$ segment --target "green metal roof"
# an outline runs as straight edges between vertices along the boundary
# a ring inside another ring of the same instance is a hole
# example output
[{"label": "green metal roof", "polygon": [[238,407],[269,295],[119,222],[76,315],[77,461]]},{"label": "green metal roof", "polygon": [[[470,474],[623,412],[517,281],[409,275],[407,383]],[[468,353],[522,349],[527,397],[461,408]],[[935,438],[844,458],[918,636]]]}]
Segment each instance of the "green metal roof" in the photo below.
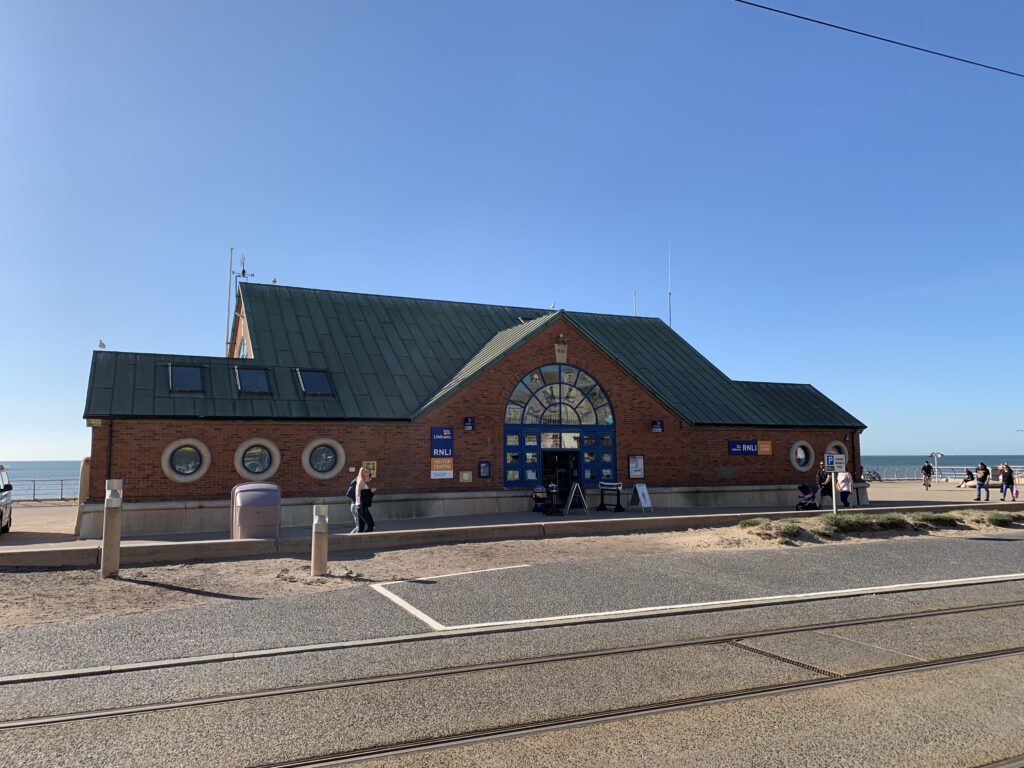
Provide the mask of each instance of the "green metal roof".
[{"label": "green metal roof", "polygon": [[865,428],[861,422],[809,385],[733,381],[658,318],[646,318],[567,312],[566,317],[611,357],[617,360],[656,396],[686,421],[695,425],[731,425]]},{"label": "green metal roof", "polygon": [[443,387],[426,403],[418,409],[414,416],[424,413],[452,394],[499,360],[506,354],[542,328],[550,324],[555,318],[564,313],[560,311],[544,315],[529,321],[525,321],[516,326],[499,332]]},{"label": "green metal roof", "polygon": [[[301,390],[294,366],[266,366],[254,360],[99,351],[95,351],[93,357],[85,418],[109,416],[215,418],[341,419],[359,416],[360,406],[357,400],[339,387],[340,381],[336,373],[330,374],[337,397],[305,396]],[[171,392],[168,365],[197,366],[202,370],[204,393]],[[238,391],[234,369],[238,367],[267,368],[271,391],[270,395],[246,394]]]},{"label": "green metal roof", "polygon": [[[314,419],[410,419],[427,412],[558,317],[564,317],[684,420],[694,425],[813,426],[860,428],[865,426],[811,386],[732,381],[659,319],[546,310],[382,296],[246,283],[239,286],[253,360],[109,352],[94,352],[85,417],[107,416]],[[233,370],[237,365],[269,369],[272,395],[248,395],[237,391]],[[200,365],[204,376],[204,393],[171,393],[167,365]],[[301,392],[295,368],[329,371],[336,396],[308,397]]]}]

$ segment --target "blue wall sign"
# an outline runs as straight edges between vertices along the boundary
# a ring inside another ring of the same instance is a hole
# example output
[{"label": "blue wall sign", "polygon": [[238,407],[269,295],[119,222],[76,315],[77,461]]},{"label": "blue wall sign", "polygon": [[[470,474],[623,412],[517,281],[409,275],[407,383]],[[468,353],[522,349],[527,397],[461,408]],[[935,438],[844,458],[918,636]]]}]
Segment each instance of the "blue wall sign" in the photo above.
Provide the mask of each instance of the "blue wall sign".
[{"label": "blue wall sign", "polygon": [[449,479],[454,477],[454,471],[453,430],[449,427],[431,427],[431,479]]},{"label": "blue wall sign", "polygon": [[475,417],[469,416],[464,418],[464,431],[473,431],[475,427]]},{"label": "blue wall sign", "polygon": [[491,476],[491,462],[482,460],[483,461],[479,461],[478,474],[481,479],[490,478]]},{"label": "blue wall sign", "polygon": [[758,442],[755,440],[730,440],[728,443],[728,451],[729,455],[758,455]]},{"label": "blue wall sign", "polygon": [[651,425],[651,433],[660,433],[664,431],[664,420],[652,420]]}]

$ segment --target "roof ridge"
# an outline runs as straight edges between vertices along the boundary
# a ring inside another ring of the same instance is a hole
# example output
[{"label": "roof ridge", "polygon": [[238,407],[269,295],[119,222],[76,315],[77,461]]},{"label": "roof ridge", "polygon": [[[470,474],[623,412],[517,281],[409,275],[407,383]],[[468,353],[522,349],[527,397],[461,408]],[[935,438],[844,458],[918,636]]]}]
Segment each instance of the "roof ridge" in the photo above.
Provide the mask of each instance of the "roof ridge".
[{"label": "roof ridge", "polygon": [[376,299],[395,299],[404,301],[425,302],[436,304],[508,309],[513,310],[526,310],[536,312],[551,312],[539,307],[531,307],[442,299],[436,299],[373,293],[358,291],[334,290],[330,289],[274,284],[245,282],[240,284],[240,290],[242,286],[263,288],[272,290],[279,289],[342,296],[355,296]]},{"label": "roof ridge", "polygon": [[664,320],[657,316],[646,316],[577,310],[572,310],[565,308],[546,308],[515,305],[427,298],[363,292],[287,285],[255,282],[239,282],[239,289],[245,288],[277,289],[342,296],[355,296],[373,299],[394,299],[403,301],[424,302],[449,305],[507,309],[508,310],[524,310],[549,314],[553,312],[563,312],[568,315],[585,315],[597,317],[606,317],[622,319],[645,320],[660,322],[668,327]]}]

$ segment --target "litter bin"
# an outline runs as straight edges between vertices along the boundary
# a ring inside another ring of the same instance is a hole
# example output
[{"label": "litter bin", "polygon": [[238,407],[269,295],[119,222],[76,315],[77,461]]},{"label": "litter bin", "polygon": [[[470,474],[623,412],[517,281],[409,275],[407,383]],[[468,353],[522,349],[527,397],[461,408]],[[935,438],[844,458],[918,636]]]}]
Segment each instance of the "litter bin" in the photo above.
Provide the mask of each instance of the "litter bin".
[{"label": "litter bin", "polygon": [[235,486],[232,491],[231,537],[235,539],[246,538],[271,538],[276,540],[279,536],[281,494],[279,485],[272,483],[244,483]]},{"label": "litter bin", "polygon": [[547,514],[549,510],[549,502],[547,492],[543,486],[536,486],[533,491],[532,496],[534,503],[533,512],[540,514]]}]

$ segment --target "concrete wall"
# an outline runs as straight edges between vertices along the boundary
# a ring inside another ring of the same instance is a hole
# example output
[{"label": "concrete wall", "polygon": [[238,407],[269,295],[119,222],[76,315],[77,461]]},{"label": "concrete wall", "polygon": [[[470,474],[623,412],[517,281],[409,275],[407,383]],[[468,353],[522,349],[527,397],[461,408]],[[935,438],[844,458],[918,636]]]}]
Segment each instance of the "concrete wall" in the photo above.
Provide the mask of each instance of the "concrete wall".
[{"label": "concrete wall", "polygon": [[[440,517],[501,515],[532,512],[533,503],[529,493],[519,491],[427,494],[394,494],[383,496],[373,504],[373,516],[379,520],[389,520]],[[129,502],[123,505],[123,536],[143,536],[197,534],[220,534],[230,530],[230,502],[224,501]],[[763,486],[713,487],[671,487],[650,489],[654,510],[685,507],[727,507],[794,506],[798,495],[792,486]],[[328,504],[331,523],[347,522],[351,519],[349,499],[343,497],[291,498],[282,501],[281,528],[310,527],[312,520],[312,509],[315,504]],[[101,538],[103,503],[90,503],[82,506],[79,515],[79,536],[84,539]],[[601,500],[598,492],[587,492],[587,504],[594,511]],[[622,495],[622,506],[628,506],[631,486],[627,486]],[[860,487],[860,504],[867,504],[867,486]],[[609,510],[613,509],[614,495],[606,495]],[[854,494],[850,502],[858,501]]]}]

